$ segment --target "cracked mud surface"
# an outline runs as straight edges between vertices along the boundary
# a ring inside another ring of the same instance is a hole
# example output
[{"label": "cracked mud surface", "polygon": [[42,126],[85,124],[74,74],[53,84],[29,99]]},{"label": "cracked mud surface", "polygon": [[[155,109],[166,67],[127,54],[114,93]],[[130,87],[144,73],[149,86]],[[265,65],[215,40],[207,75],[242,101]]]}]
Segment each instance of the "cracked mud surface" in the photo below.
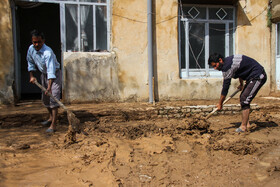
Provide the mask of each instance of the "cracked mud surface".
[{"label": "cracked mud surface", "polygon": [[[195,115],[179,119],[158,118],[152,108],[158,107],[147,104],[132,103],[126,104],[94,104],[74,105],[70,107],[81,122],[89,135],[78,134],[76,143],[66,146],[64,140],[68,127],[67,113],[60,110],[59,115],[59,123],[57,132],[51,135],[45,133],[46,128],[39,123],[45,119],[46,113],[38,103],[25,103],[17,107],[7,108],[1,108],[0,117],[0,186],[99,186],[179,186],[279,186],[280,180],[280,129],[279,125],[280,121],[279,101],[263,100],[258,99],[254,102],[261,106],[260,110],[252,112],[250,120],[252,125],[249,132],[243,133],[235,133],[235,129],[240,125],[240,114],[230,115],[220,115],[204,120]],[[173,105],[186,105],[186,102],[177,102]],[[204,101],[192,102],[198,105]],[[212,100],[209,104],[213,104]]]}]

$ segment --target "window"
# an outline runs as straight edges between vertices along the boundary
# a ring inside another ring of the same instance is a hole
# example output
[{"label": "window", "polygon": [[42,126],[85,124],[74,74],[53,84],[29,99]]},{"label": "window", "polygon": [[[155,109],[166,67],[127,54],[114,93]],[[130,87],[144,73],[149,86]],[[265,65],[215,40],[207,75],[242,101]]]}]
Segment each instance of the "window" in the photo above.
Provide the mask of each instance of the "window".
[{"label": "window", "polygon": [[208,59],[209,55],[215,52],[219,53],[225,56],[233,55],[234,49],[234,45],[235,11],[234,7],[224,6],[226,7],[204,6],[197,6],[183,5],[180,9],[179,31],[180,65],[180,74],[181,78],[209,77],[222,76],[221,72],[217,71],[209,67],[208,63]]},{"label": "window", "polygon": [[[109,50],[109,26],[110,21],[108,21],[109,9],[108,9],[110,1],[108,0],[36,0],[36,2],[41,3],[56,3],[60,5],[60,27],[61,33],[62,51],[73,52],[81,51],[84,52],[100,51]],[[30,2],[34,2],[35,0],[16,0],[19,1]]]},{"label": "window", "polygon": [[277,23],[276,28],[276,61],[275,68],[276,70],[275,69],[276,81],[276,86],[277,90],[280,90],[280,23]]},{"label": "window", "polygon": [[280,56],[280,23],[277,23],[276,28],[276,45],[277,43],[276,48],[276,55],[279,56]]},{"label": "window", "polygon": [[100,51],[108,50],[108,33],[107,7],[106,0],[79,0],[79,2],[73,3],[68,3],[66,2],[61,5],[61,9],[65,12],[61,15],[63,19],[61,20],[65,20],[65,24],[62,24],[62,35],[65,35],[64,46],[64,51],[70,52],[81,51],[85,52]]}]

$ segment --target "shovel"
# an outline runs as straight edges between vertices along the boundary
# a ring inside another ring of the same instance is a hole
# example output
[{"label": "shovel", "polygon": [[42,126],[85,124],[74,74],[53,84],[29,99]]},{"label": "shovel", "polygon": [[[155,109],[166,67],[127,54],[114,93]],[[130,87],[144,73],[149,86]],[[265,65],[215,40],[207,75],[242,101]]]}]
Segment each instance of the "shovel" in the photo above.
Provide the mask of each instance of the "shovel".
[{"label": "shovel", "polygon": [[[64,141],[69,141],[69,140],[69,138],[72,143],[76,141],[76,136],[75,136],[78,131],[78,133],[82,132],[85,136],[86,135],[88,134],[82,130],[80,126],[80,120],[77,118],[76,118],[75,114],[71,111],[61,102],[50,93],[48,91],[48,95],[53,99],[66,111],[67,111],[67,118],[69,123],[69,127],[68,132],[66,135],[66,139],[68,139]],[[45,88],[35,80],[35,82],[34,82],[39,88],[45,92],[47,91],[46,88]]]},{"label": "shovel", "polygon": [[[223,105],[226,103],[240,91],[240,89],[237,89],[234,93],[229,96],[225,101],[224,99]],[[213,115],[218,109],[219,108],[215,108],[212,112],[207,115],[206,118],[207,119]]]}]

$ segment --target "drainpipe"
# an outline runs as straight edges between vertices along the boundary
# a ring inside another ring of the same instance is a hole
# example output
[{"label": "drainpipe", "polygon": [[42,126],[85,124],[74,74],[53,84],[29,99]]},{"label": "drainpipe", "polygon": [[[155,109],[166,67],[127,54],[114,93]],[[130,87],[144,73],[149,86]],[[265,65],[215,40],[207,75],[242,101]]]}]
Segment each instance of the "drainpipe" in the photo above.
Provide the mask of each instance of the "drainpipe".
[{"label": "drainpipe", "polygon": [[154,81],[153,78],[154,78],[153,71],[153,41],[152,18],[152,0],[147,0],[147,26],[148,34],[147,32],[148,38],[148,68],[149,74],[148,72],[149,78],[149,102],[152,103],[153,103],[154,99],[153,86]]}]

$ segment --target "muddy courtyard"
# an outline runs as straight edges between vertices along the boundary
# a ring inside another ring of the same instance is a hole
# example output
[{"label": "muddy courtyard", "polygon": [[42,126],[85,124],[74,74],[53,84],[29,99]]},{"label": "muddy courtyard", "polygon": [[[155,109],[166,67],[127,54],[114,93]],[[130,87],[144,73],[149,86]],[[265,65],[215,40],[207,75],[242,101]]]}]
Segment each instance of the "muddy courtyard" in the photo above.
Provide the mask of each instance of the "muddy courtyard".
[{"label": "muddy courtyard", "polygon": [[[76,142],[68,143],[64,137],[68,129],[67,113],[60,108],[57,131],[53,134],[45,133],[46,127],[39,123],[47,118],[45,109],[41,106],[40,101],[21,102],[16,106],[0,106],[0,187],[20,186],[37,187],[70,187],[74,186],[115,187],[152,187],[207,186],[280,186],[280,101],[278,97],[256,98],[253,103],[257,104],[259,108],[251,112],[250,120],[251,126],[250,131],[243,133],[236,133],[235,129],[240,125],[241,117],[240,113],[212,115],[208,120],[203,119],[199,113],[189,113],[172,117],[159,115],[158,109],[165,107],[177,107],[189,105],[214,105],[218,101],[198,101],[160,102],[155,105],[147,103],[119,103],[75,104],[68,106],[80,121],[87,135],[81,133],[76,135]],[[238,104],[238,99],[232,99],[228,104]]]}]

